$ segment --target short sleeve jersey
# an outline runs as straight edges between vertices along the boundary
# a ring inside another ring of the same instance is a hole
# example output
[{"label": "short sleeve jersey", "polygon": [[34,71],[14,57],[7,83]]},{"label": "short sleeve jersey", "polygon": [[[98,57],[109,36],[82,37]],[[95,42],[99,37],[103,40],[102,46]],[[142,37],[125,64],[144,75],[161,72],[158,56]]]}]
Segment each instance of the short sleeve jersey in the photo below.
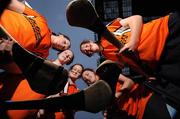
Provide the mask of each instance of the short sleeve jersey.
[{"label": "short sleeve jersey", "polygon": [[[167,37],[169,33],[168,26],[168,20],[169,16],[165,16],[147,23],[143,25],[142,32],[140,37],[140,41],[137,50],[142,61],[150,62],[151,61],[155,62],[159,60],[163,50],[166,40]],[[122,30],[118,19],[116,19],[113,21],[107,26],[108,30],[112,32],[116,37],[117,39],[122,41],[124,44],[128,42],[130,37],[131,30],[130,29],[126,29]],[[117,57],[117,53],[118,49],[104,38],[102,36],[100,43],[104,49],[104,50],[102,53],[105,57],[114,61],[119,61]]]},{"label": "short sleeve jersey", "polygon": [[[141,60],[149,62],[151,61],[155,61],[155,62],[159,61],[161,55],[168,35],[169,34],[168,23],[169,16],[165,16],[147,23],[143,25],[142,31],[138,48],[137,49],[138,52]],[[129,93],[129,94],[122,98],[121,99],[117,104],[120,110],[124,110],[125,111],[130,115],[136,115],[136,119],[141,119],[143,115],[145,107],[148,101],[152,94],[151,92],[145,92],[146,96],[142,95],[144,94],[144,86],[138,86],[138,84],[137,84],[133,86],[133,87]],[[124,44],[128,42],[131,34],[131,30],[129,29],[122,29],[118,19],[116,19],[113,21],[107,26],[108,30],[112,32],[119,41],[120,39],[123,44]],[[119,55],[116,54],[119,49],[118,49],[104,38],[103,36],[100,41],[100,43],[102,46],[104,50],[103,49],[102,55],[106,58],[114,61],[119,62]],[[116,91],[119,91],[121,87],[121,83],[118,83],[116,87]]]}]

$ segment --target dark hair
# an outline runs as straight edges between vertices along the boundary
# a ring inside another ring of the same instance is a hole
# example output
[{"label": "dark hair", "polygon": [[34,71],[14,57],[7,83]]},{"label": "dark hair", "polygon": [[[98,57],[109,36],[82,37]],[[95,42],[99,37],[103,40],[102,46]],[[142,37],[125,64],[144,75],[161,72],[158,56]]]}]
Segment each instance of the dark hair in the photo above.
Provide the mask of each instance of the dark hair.
[{"label": "dark hair", "polygon": [[81,52],[89,57],[90,57],[94,54],[87,54],[82,51],[81,47],[83,44],[90,43],[92,41],[90,40],[83,40],[80,44],[80,50]]},{"label": "dark hair", "polygon": [[66,35],[62,33],[59,32],[58,34],[53,32],[52,31],[52,35],[53,35],[57,36],[62,35],[67,39],[70,41],[70,38]]},{"label": "dark hair", "polygon": [[59,35],[54,32],[52,32],[52,35],[58,36]]},{"label": "dark hair", "polygon": [[91,68],[86,68],[83,70],[83,72],[87,71],[91,71],[95,73],[97,73]]},{"label": "dark hair", "polygon": [[94,73],[95,74],[97,73],[91,68],[85,68],[82,73],[83,75],[83,72],[88,71],[90,71]]},{"label": "dark hair", "polygon": [[[66,35],[62,33],[58,33],[58,34],[54,32],[52,32],[52,35],[56,36],[63,35],[70,43],[69,49],[71,46],[71,42],[70,38]],[[64,50],[61,50],[57,48],[52,47],[52,49],[62,52]]]},{"label": "dark hair", "polygon": [[69,70],[73,70],[71,69],[76,65],[78,65],[82,67],[82,72],[79,78],[81,77],[84,70],[84,66],[82,64],[78,63],[74,64],[69,68]]},{"label": "dark hair", "polygon": [[0,6],[0,14],[2,14],[5,8],[9,5],[11,0],[1,0],[0,3],[1,1]]},{"label": "dark hair", "polygon": [[[95,74],[97,73],[91,68],[85,68],[82,73],[82,74],[86,71],[91,71]],[[83,77],[82,76],[82,80],[89,86],[91,84],[89,84],[85,81]]]},{"label": "dark hair", "polygon": [[74,64],[68,69],[70,70],[76,65],[78,65],[82,67],[82,73],[84,70],[84,66],[82,64],[78,63]]}]

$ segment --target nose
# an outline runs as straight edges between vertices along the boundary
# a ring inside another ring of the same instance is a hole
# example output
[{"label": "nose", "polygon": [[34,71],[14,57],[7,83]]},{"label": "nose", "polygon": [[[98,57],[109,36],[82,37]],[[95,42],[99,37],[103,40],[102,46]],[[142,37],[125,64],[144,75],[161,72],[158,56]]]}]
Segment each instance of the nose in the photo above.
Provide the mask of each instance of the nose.
[{"label": "nose", "polygon": [[85,50],[86,51],[88,51],[86,52],[90,51],[90,47],[86,47]]},{"label": "nose", "polygon": [[66,55],[66,58],[69,58],[69,55]]},{"label": "nose", "polygon": [[65,45],[61,45],[61,49],[64,50],[66,49],[66,46]]}]

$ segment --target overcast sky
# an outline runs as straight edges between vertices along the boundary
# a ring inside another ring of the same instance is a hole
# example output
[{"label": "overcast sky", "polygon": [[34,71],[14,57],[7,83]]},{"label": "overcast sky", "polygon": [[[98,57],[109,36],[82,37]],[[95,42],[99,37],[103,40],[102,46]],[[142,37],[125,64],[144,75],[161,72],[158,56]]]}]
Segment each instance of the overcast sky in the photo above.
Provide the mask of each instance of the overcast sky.
[{"label": "overcast sky", "polygon": [[[94,39],[94,33],[88,30],[83,28],[73,27],[68,24],[66,18],[66,7],[68,3],[71,0],[26,0],[31,6],[45,17],[52,31],[57,32],[55,33],[61,32],[67,35],[71,38],[72,47],[71,48],[75,54],[75,57],[73,63],[70,65],[77,63],[82,63],[85,68],[87,67],[92,68],[96,68],[98,56],[96,55],[91,58],[88,57],[82,54],[81,53],[79,49],[79,45],[82,40],[86,38],[90,39]],[[80,111],[81,112],[77,112],[75,116],[75,119],[103,119],[102,115],[101,117],[101,112],[96,114]],[[78,86],[78,88],[83,89],[86,87],[85,83],[81,80],[80,80],[76,82]],[[52,50],[51,50],[50,54],[49,59],[55,59],[56,57],[56,52]],[[69,66],[66,66],[64,67],[69,68]]]}]

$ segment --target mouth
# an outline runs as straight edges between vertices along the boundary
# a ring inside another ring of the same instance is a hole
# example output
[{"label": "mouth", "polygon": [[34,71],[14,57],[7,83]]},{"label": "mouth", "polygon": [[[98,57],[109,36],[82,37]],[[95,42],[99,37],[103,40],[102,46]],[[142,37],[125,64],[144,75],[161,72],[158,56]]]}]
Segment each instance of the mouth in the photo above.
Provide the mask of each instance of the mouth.
[{"label": "mouth", "polygon": [[92,55],[93,52],[90,50],[86,51],[87,54]]},{"label": "mouth", "polygon": [[72,74],[75,75],[76,75],[76,72],[72,71]]},{"label": "mouth", "polygon": [[90,84],[91,84],[91,81],[87,80],[87,83]]}]

